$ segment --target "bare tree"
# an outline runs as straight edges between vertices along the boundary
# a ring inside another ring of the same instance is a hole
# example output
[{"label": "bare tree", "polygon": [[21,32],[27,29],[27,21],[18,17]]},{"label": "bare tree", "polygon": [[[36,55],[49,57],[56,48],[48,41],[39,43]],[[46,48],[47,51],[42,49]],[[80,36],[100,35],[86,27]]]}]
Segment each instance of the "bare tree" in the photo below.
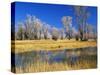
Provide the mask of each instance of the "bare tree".
[{"label": "bare tree", "polygon": [[62,18],[62,22],[64,26],[66,33],[66,38],[68,36],[69,41],[71,38],[71,33],[72,21],[72,17],[70,16],[63,16]]},{"label": "bare tree", "polygon": [[40,19],[36,18],[34,21],[34,31],[35,39],[41,39],[41,35],[42,25],[42,21],[41,23]]},{"label": "bare tree", "polygon": [[73,27],[72,28],[72,38],[75,38],[78,33],[76,29]]},{"label": "bare tree", "polygon": [[32,39],[32,29],[33,31],[32,24],[32,16],[31,15],[27,15],[26,18],[25,23],[24,21],[25,33],[25,39]]},{"label": "bare tree", "polygon": [[43,23],[43,27],[44,39],[49,39],[47,38],[48,34],[48,26],[47,25],[49,24]]},{"label": "bare tree", "polygon": [[87,31],[88,37],[87,35],[88,39],[96,39],[96,36],[97,34],[94,26],[90,24],[87,24]]},{"label": "bare tree", "polygon": [[66,34],[65,33],[64,29],[62,29],[64,28],[60,29],[60,39],[65,39]]},{"label": "bare tree", "polygon": [[87,18],[88,20],[89,15],[90,15],[88,11],[88,7],[79,6],[75,6],[74,8],[76,17],[76,21],[79,28],[78,29],[80,36],[80,40],[87,40],[87,38],[83,35],[87,33],[86,28]]},{"label": "bare tree", "polygon": [[19,23],[18,26],[18,30],[15,36],[17,38],[15,39],[22,40],[24,39],[24,32],[23,23]]},{"label": "bare tree", "polygon": [[57,40],[59,37],[59,32],[57,28],[55,27],[53,27],[52,30],[52,39]]}]

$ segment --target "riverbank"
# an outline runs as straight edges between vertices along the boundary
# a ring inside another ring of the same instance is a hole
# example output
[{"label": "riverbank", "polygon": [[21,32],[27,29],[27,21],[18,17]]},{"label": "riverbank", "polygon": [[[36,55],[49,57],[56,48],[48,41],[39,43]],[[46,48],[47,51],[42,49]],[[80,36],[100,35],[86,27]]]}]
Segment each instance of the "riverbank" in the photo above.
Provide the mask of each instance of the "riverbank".
[{"label": "riverbank", "polygon": [[21,40],[11,41],[12,42],[11,49],[12,47],[12,52],[18,53],[29,52],[27,51],[32,51],[36,50],[34,51],[45,50],[59,50],[70,49],[81,48],[88,47],[92,47],[97,46],[97,42],[95,41],[77,41],[73,39],[69,40],[56,40],[58,41],[50,40],[23,40],[19,41]]}]

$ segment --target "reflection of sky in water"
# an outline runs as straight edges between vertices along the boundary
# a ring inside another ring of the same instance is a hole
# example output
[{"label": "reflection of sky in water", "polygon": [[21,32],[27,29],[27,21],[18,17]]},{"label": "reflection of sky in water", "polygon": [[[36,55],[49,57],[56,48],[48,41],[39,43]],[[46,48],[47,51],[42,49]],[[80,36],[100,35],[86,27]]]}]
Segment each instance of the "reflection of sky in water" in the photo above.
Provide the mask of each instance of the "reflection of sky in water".
[{"label": "reflection of sky in water", "polygon": [[75,49],[71,50],[70,49],[68,50],[69,49],[64,50],[50,51],[44,51],[42,50],[38,52],[39,51],[35,52],[37,51],[26,52],[26,53],[15,54],[15,61],[16,67],[21,67],[19,66],[24,67],[29,64],[33,64],[37,62],[37,61],[43,63],[44,62],[48,62],[49,64],[56,63],[65,63],[70,62],[72,64],[76,63],[80,58],[81,57],[87,56],[86,57],[81,59],[85,60],[89,60],[88,57],[91,57],[91,54],[94,55],[92,54],[96,55],[97,49],[96,47],[90,47],[92,48],[89,47],[87,48],[83,48],[85,49],[79,48],[81,49],[77,49],[73,50]]}]

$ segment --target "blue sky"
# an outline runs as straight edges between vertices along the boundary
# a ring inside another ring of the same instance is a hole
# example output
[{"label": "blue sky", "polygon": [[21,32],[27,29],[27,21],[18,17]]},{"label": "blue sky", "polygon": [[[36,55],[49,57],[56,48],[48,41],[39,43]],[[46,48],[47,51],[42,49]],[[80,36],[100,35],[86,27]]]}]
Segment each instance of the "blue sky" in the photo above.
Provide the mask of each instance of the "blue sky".
[{"label": "blue sky", "polygon": [[[27,13],[28,14],[33,15],[40,19],[42,20],[40,21],[47,22],[45,23],[52,25],[50,26],[54,26],[58,28],[62,28],[63,26],[62,21],[61,23],[61,18],[64,16],[71,16],[73,18],[72,21],[72,26],[74,26],[77,30],[77,27],[75,19],[76,18],[74,13],[73,6],[71,5],[62,5],[48,4],[34,3],[17,2],[15,4],[15,25],[18,25],[19,22],[24,22],[26,18]],[[88,7],[88,11],[89,11],[91,15],[90,16],[88,19],[88,23],[91,24],[96,28],[97,26],[97,8],[95,7]]]}]

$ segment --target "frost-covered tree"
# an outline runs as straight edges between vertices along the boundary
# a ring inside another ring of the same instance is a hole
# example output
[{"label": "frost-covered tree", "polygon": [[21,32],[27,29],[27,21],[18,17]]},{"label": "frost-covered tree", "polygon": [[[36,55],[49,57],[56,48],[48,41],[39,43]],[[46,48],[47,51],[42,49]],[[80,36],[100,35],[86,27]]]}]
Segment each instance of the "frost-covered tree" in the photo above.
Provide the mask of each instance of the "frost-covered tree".
[{"label": "frost-covered tree", "polygon": [[18,26],[18,30],[16,34],[15,35],[16,39],[21,40],[25,39],[24,38],[24,32],[23,23],[19,23]]},{"label": "frost-covered tree", "polygon": [[71,30],[72,26],[72,17],[70,16],[63,16],[62,18],[62,22],[64,26],[66,34],[66,38],[67,36],[70,41],[71,38],[71,32],[72,28]]},{"label": "frost-covered tree", "polygon": [[35,26],[33,26],[34,30],[34,35],[35,39],[41,39],[41,34],[42,30],[41,32],[42,28],[42,24],[43,25],[41,21],[39,20],[41,19],[36,18],[34,21],[33,25]]},{"label": "frost-covered tree", "polygon": [[62,29],[64,28],[60,29],[60,39],[65,39],[66,34],[65,33],[64,29]]},{"label": "frost-covered tree", "polygon": [[57,40],[59,37],[59,30],[55,27],[53,27],[52,30],[52,39]]},{"label": "frost-covered tree", "polygon": [[75,14],[76,18],[76,22],[78,26],[78,31],[80,36],[79,37],[81,41],[83,40],[87,40],[87,38],[83,35],[87,33],[86,28],[86,26],[87,20],[90,14],[88,11],[88,7],[80,6],[74,6]]},{"label": "frost-covered tree", "polygon": [[97,34],[94,26],[90,24],[87,24],[87,38],[90,39],[95,39]]},{"label": "frost-covered tree", "polygon": [[32,36],[33,32],[32,23],[32,16],[31,15],[27,15],[26,18],[25,23],[24,21],[25,33],[25,39],[30,39],[28,40],[32,39],[33,34]]}]

